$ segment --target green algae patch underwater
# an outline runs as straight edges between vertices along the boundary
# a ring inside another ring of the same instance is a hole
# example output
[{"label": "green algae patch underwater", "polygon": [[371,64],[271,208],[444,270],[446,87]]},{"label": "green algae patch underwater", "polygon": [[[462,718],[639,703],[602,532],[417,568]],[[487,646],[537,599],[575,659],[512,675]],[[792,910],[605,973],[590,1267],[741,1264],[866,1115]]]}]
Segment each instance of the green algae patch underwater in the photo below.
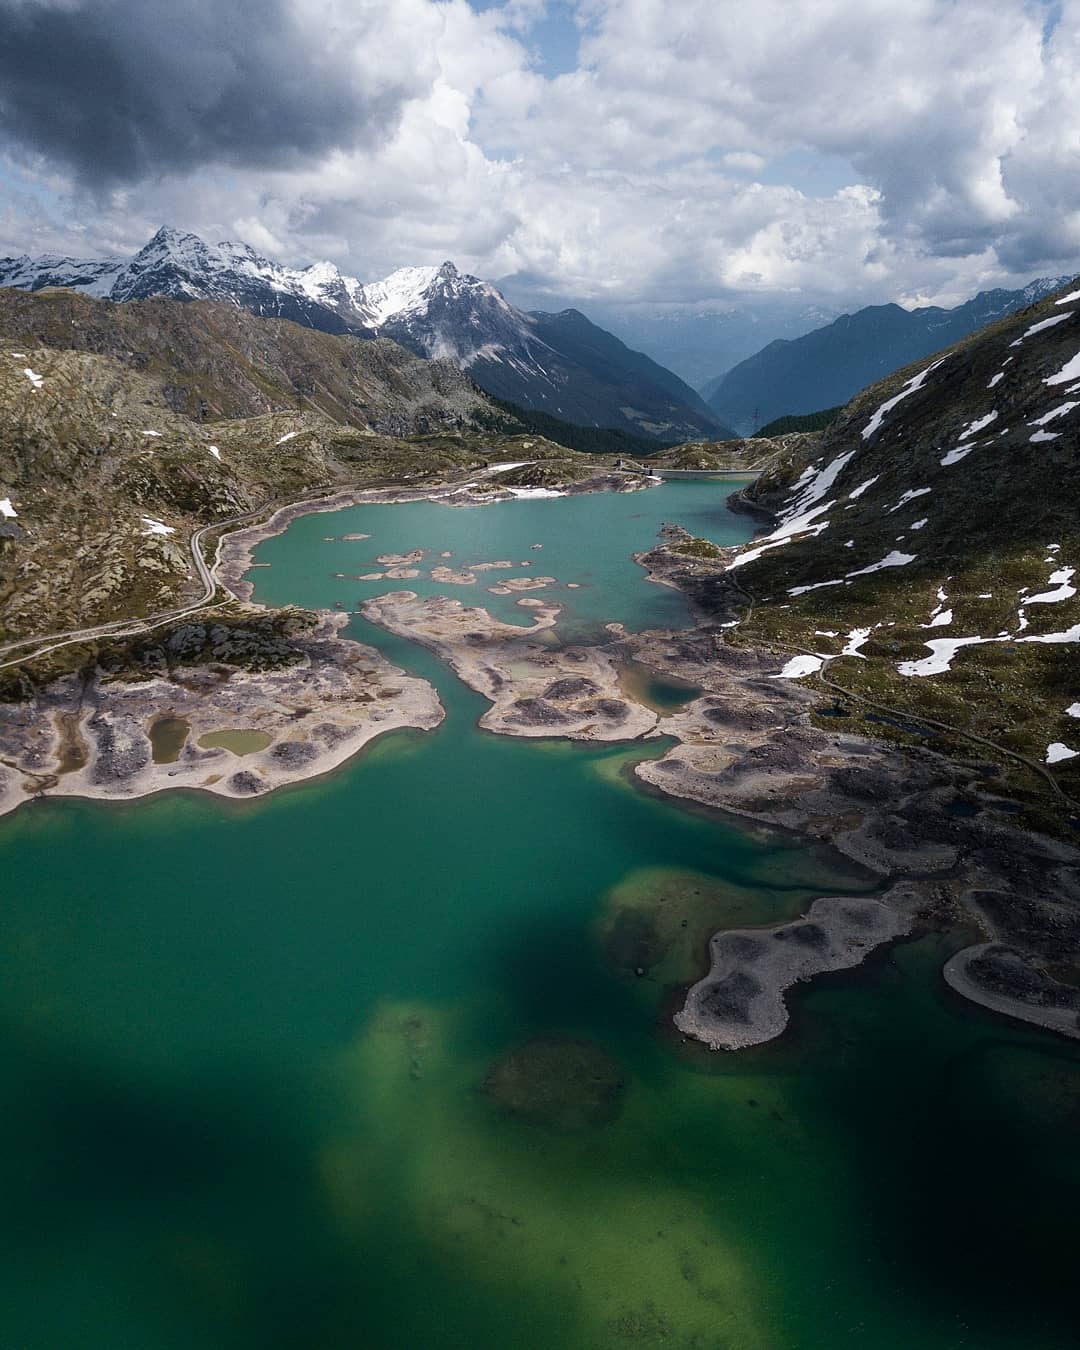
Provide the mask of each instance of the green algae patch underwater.
[{"label": "green algae patch underwater", "polygon": [[[613,1120],[539,1121],[495,1110],[457,1049],[468,1032],[461,1010],[413,1004],[383,1004],[338,1068],[353,1084],[353,1115],[322,1159],[322,1173],[344,1231],[360,1250],[380,1252],[380,1308],[392,1302],[399,1344],[619,1347],[627,1344],[728,1345],[764,1350],[778,1343],[769,1327],[766,1295],[734,1236],[717,1230],[707,1203],[695,1198],[679,1180],[647,1166],[640,1145],[626,1157],[617,1135],[652,1139],[653,1091],[639,1081],[627,1083],[624,1110]],[[379,1156],[390,1159],[390,1177],[374,1163]],[[373,1098],[364,1087],[373,1077],[382,1085]],[[554,1068],[550,1042],[540,1054]]]},{"label": "green algae patch underwater", "polygon": [[493,1064],[483,1080],[482,1091],[494,1106],[514,1118],[562,1130],[582,1129],[607,1124],[616,1119],[621,1109],[626,1077],[617,1062],[594,1043],[581,1038],[550,1036],[533,1038],[508,1052]]}]

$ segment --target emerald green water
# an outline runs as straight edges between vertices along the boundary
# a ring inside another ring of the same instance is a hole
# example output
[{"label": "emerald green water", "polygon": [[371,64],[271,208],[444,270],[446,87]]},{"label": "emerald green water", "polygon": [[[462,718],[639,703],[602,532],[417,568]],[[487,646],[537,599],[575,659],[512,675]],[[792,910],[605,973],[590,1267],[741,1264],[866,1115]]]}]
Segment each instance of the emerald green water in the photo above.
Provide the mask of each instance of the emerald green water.
[{"label": "emerald green water", "polygon": [[[249,804],[172,793],[127,806],[38,802],[1,822],[0,1027],[7,1090],[0,1125],[2,1347],[118,1350],[454,1347],[470,1350],[635,1347],[1050,1350],[1075,1344],[1071,1240],[1079,1193],[1080,1057],[1069,1044],[985,1016],[954,999],[938,979],[946,938],[899,945],[859,972],[796,991],[792,1029],[783,1041],[735,1056],[712,1057],[668,1034],[669,982],[691,978],[708,923],[765,923],[800,910],[816,892],[865,886],[801,845],[741,829],[641,793],[622,772],[645,749],[512,740],[474,729],[484,704],[427,653],[353,619],[352,632],[438,684],[448,717],[436,734],[392,734],[335,775]],[[582,590],[553,591],[581,632],[613,619],[635,627],[680,620],[680,596],[644,582],[627,554],[648,546],[664,518],[722,542],[746,537],[747,522],[723,511],[724,485],[676,483],[645,494],[520,502],[464,512],[430,505],[369,508],[302,519],[259,549],[258,598],[352,605],[383,586],[334,580],[382,552],[453,549],[448,565],[513,556]],[[621,1113],[610,1123],[565,1131],[504,1116],[480,1089],[492,1062],[535,1035],[585,1037],[620,1063],[625,1085]],[[612,904],[648,906],[660,894],[669,906],[670,951],[642,980],[611,963],[604,938]],[[513,602],[486,594],[486,584],[445,590],[470,603]],[[324,543],[323,535],[362,531],[371,541]]]},{"label": "emerald green water", "polygon": [[[739,542],[751,536],[753,523],[726,510],[724,500],[742,481],[703,483],[681,481],[640,492],[507,502],[478,508],[451,508],[430,501],[386,507],[359,507],[337,513],[305,516],[294,522],[285,535],[268,540],[257,549],[260,568],[251,573],[259,597],[269,603],[334,604],[353,609],[362,599],[406,588],[422,595],[451,595],[467,605],[481,605],[505,621],[529,625],[532,620],[519,598],[554,600],[565,607],[558,633],[571,638],[602,635],[605,622],[621,622],[635,628],[687,626],[688,612],[684,597],[673,589],[648,583],[630,556],[654,546],[658,529],[667,520],[718,542]],[[420,570],[420,577],[394,581],[360,582],[350,578],[386,569],[378,555],[405,555],[418,548],[430,550],[421,562],[407,565]],[[475,585],[435,583],[428,574],[437,565],[465,571],[470,563],[513,561],[514,568],[478,572]],[[506,578],[552,576],[557,584],[539,590],[501,596],[488,591]],[[366,540],[343,540],[343,534],[370,533]]]}]

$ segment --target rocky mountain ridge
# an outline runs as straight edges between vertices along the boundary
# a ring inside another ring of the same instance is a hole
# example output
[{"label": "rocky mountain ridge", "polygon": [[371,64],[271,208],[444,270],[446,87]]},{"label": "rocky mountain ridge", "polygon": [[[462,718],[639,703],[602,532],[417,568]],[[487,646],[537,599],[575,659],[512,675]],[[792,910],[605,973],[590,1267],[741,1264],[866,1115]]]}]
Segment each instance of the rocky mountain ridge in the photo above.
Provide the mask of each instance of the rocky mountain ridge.
[{"label": "rocky mountain ridge", "polygon": [[423,358],[452,361],[485,390],[503,399],[585,426],[612,427],[670,442],[695,437],[721,438],[727,431],[691,387],[572,310],[555,315],[526,313],[511,306],[491,283],[458,271],[451,261],[436,267],[406,267],[377,282],[364,284],[325,261],[300,269],[284,268],[242,243],[209,244],[195,235],[163,227],[132,259],[81,260],[54,256],[0,258],[0,285],[33,291],[59,286],[120,304],[157,295],[182,300],[207,299],[231,304],[259,316],[286,319],[324,332],[389,337]]}]

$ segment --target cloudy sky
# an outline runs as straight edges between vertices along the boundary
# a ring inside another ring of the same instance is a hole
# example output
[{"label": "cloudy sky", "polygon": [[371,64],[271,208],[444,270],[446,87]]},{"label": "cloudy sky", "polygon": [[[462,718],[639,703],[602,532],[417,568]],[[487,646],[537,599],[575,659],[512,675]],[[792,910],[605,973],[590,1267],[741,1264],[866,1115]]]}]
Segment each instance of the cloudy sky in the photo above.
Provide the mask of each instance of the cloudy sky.
[{"label": "cloudy sky", "polygon": [[367,280],[405,264],[443,261],[507,282],[516,298],[626,305],[660,301],[692,305],[807,300],[839,308],[888,299],[953,303],[983,287],[1080,269],[1080,0],[268,0],[0,0],[0,253],[131,254],[165,221],[214,239],[239,238],[287,264],[329,258]]}]

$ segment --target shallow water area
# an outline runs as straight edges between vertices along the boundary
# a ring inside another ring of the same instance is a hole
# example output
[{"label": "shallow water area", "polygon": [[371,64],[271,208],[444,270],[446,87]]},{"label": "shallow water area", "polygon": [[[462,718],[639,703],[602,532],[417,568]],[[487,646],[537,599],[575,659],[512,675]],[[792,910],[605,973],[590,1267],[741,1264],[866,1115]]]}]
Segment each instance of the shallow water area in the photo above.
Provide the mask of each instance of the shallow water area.
[{"label": "shallow water area", "polygon": [[273,737],[266,732],[248,728],[228,728],[208,733],[199,737],[198,745],[203,749],[223,748],[240,757],[263,750],[272,743]]},{"label": "shallow water area", "polygon": [[657,674],[635,662],[629,662],[620,676],[620,687],[626,696],[663,715],[679,711],[703,693],[701,688],[689,682]]},{"label": "shallow water area", "polygon": [[157,764],[173,763],[177,761],[190,732],[190,725],[186,719],[174,717],[160,717],[153,722],[149,729],[153,762]]},{"label": "shallow water area", "polygon": [[[365,1350],[563,1350],[653,1346],[738,1350],[1056,1349],[1074,1344],[1071,1237],[1079,1193],[1080,1056],[1074,1046],[989,1016],[954,997],[938,976],[950,942],[939,936],[877,952],[864,968],[795,991],[789,1035],[747,1053],[718,1056],[679,1041],[667,1021],[675,985],[692,977],[710,926],[778,922],[823,893],[867,892],[868,880],[796,840],[742,827],[639,791],[627,769],[663,746],[513,740],[476,729],[485,705],[431,654],[353,617],[348,631],[437,685],[448,715],[436,733],[393,733],[330,776],[247,803],[176,792],[121,806],[72,801],[34,803],[2,821],[0,1040],[10,1072],[2,1132],[5,1343],[27,1350],[79,1347]],[[521,501],[462,511],[425,502],[303,517],[258,549],[257,600],[347,606],[397,587],[454,595],[520,624],[529,612],[485,586],[533,570],[582,587],[538,591],[568,605],[555,631],[600,636],[609,620],[635,628],[687,622],[682,596],[646,582],[630,558],[670,519],[720,543],[746,539],[754,526],[722,505],[733,484],[672,483],[646,493]],[[419,568],[531,557],[533,569],[481,572],[475,586],[342,582],[377,556],[428,550]]]},{"label": "shallow water area", "polygon": [[[652,627],[684,627],[690,622],[686,599],[674,589],[649,583],[630,555],[651,548],[664,521],[677,521],[695,533],[721,544],[742,543],[756,528],[749,517],[735,515],[724,506],[726,496],[743,484],[741,480],[723,483],[676,482],[632,493],[601,493],[456,507],[428,501],[385,506],[361,505],[332,514],[308,515],[291,523],[286,533],[261,543],[255,561],[272,565],[251,577],[265,603],[335,604],[351,610],[370,597],[405,588],[421,595],[449,595],[468,606],[483,606],[502,621],[528,626],[532,620],[517,591],[506,595],[488,589],[535,576],[554,577],[554,583],[527,595],[565,607],[557,629],[564,640],[606,637],[604,624],[618,621],[637,631]],[[362,581],[357,578],[387,571],[378,556],[405,557],[423,549],[424,557],[408,565],[419,577]],[[432,580],[431,571],[442,566],[468,574],[471,565],[510,562],[514,565],[475,571],[476,582],[464,585]]]}]

